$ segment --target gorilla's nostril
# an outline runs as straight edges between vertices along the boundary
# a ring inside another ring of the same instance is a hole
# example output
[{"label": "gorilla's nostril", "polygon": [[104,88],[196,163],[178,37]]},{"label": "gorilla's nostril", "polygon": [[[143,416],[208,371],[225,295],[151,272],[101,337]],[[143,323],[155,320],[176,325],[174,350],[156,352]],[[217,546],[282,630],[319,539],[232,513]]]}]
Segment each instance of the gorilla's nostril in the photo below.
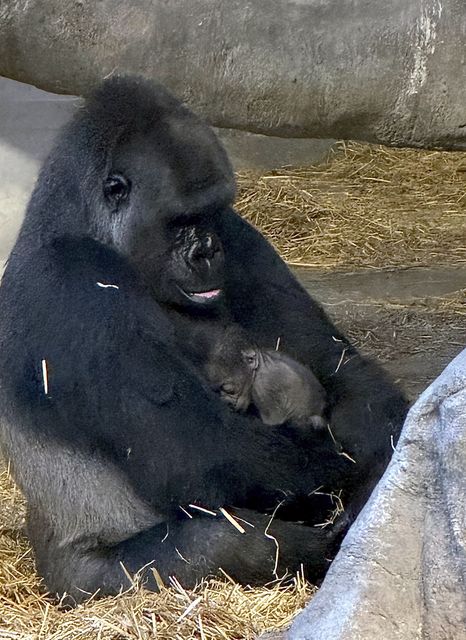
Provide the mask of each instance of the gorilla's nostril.
[{"label": "gorilla's nostril", "polygon": [[212,235],[207,235],[202,240],[198,240],[191,248],[188,255],[191,262],[203,260],[210,261],[220,252],[221,248],[219,243],[215,239]]},{"label": "gorilla's nostril", "polygon": [[215,242],[214,237],[210,234],[209,234],[205,237],[204,250],[204,256],[207,260],[211,260],[214,256],[215,253],[217,249],[218,244],[219,243]]},{"label": "gorilla's nostril", "polygon": [[205,257],[205,252],[203,248],[201,243],[198,241],[193,243],[188,253],[189,260],[192,261],[196,261],[201,259]]}]

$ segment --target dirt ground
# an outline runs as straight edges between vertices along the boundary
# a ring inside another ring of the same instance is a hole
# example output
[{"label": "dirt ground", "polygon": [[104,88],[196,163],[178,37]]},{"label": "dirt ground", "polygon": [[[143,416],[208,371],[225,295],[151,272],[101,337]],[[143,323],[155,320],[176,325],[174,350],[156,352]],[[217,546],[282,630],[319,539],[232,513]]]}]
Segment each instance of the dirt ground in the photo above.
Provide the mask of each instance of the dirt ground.
[{"label": "dirt ground", "polygon": [[296,269],[296,274],[309,293],[318,300],[339,327],[364,354],[375,359],[384,366],[412,401],[439,375],[444,368],[466,345],[466,267],[439,267],[434,266],[383,271],[366,270],[344,273],[323,273],[313,269]]}]

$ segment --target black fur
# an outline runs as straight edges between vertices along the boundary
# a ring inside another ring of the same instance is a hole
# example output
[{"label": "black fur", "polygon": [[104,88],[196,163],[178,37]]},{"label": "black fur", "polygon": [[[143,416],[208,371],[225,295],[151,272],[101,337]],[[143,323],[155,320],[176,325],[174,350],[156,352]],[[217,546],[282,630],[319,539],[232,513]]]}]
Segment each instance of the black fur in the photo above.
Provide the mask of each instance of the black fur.
[{"label": "black fur", "polygon": [[[28,502],[28,531],[36,554],[37,566],[51,592],[67,593],[78,602],[91,592],[114,593],[128,583],[120,563],[132,573],[152,562],[164,580],[175,574],[186,586],[221,567],[239,581],[253,583],[270,581],[275,561],[275,542],[263,534],[275,506],[287,495],[291,510],[278,510],[270,532],[280,543],[278,571],[295,571],[302,562],[311,579],[321,578],[335,549],[343,524],[323,530],[287,521],[290,517],[313,523],[324,516],[329,502],[316,495],[305,498],[315,490],[341,491],[347,510],[345,524],[354,519],[386,465],[405,413],[405,401],[377,367],[362,358],[344,339],[299,284],[265,239],[233,211],[234,182],[228,160],[210,130],[160,87],[138,79],[118,78],[106,81],[66,129],[43,167],[0,288],[0,414],[3,448]],[[279,336],[282,350],[312,369],[326,389],[330,404],[332,430],[341,447],[356,463],[341,455],[328,435],[294,428],[274,429],[254,418],[232,412],[208,386],[177,347],[169,313],[184,299],[174,300],[174,281],[187,283],[196,292],[204,280],[217,287],[219,279],[233,319],[261,346],[273,348]],[[173,242],[190,225],[197,229],[199,245],[206,246],[209,233],[224,246],[219,264],[195,276],[187,272],[184,256],[173,259]],[[254,524],[242,535],[216,510],[224,507]],[[218,512],[216,518],[187,507],[193,503]],[[151,572],[145,569],[148,588],[156,588]],[[179,506],[192,512],[190,520]]]}]

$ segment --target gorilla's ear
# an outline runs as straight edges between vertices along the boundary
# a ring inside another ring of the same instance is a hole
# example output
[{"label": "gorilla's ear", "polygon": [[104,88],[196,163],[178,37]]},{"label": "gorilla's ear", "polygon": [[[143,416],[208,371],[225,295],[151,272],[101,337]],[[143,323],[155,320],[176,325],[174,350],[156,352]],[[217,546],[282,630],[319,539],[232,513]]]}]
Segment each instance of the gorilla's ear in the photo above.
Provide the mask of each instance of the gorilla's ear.
[{"label": "gorilla's ear", "polygon": [[242,356],[244,361],[251,370],[254,371],[257,369],[259,364],[257,351],[253,348],[249,348],[242,351]]}]

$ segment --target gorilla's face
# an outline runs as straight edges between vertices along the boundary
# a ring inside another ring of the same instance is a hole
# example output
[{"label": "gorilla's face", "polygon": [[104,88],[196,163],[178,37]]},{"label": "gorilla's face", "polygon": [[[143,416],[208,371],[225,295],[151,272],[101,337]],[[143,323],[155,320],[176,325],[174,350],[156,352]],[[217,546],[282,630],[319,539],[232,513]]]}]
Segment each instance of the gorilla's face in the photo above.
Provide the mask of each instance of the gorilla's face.
[{"label": "gorilla's face", "polygon": [[103,204],[99,209],[98,234],[103,240],[112,244],[132,261],[151,284],[158,301],[166,304],[193,307],[212,307],[221,301],[224,282],[224,257],[222,244],[215,230],[218,218],[231,205],[234,195],[234,179],[226,155],[211,130],[197,120],[184,117],[154,122],[148,130],[123,134],[116,144],[110,158],[100,197]]},{"label": "gorilla's face", "polygon": [[222,244],[216,233],[201,223],[183,224],[171,230],[174,235],[173,240],[168,243],[171,248],[166,261],[166,269],[159,281],[168,295],[172,294],[172,301],[177,302],[181,300],[182,304],[197,305],[213,305],[221,299],[224,285],[224,256]]},{"label": "gorilla's face", "polygon": [[254,371],[252,367],[248,365],[247,360],[243,357],[241,353],[232,353],[232,358],[228,361],[224,358],[219,358],[208,362],[206,368],[207,377],[212,387],[219,392],[222,399],[230,404],[238,411],[246,411],[250,405],[252,400],[252,388],[254,380]]},{"label": "gorilla's face", "polygon": [[238,411],[246,411],[251,403],[252,399],[252,392],[256,371],[258,367],[258,350],[251,345],[246,335],[235,324],[227,328],[210,350],[205,368],[208,380],[212,387],[220,393],[221,397]]}]

